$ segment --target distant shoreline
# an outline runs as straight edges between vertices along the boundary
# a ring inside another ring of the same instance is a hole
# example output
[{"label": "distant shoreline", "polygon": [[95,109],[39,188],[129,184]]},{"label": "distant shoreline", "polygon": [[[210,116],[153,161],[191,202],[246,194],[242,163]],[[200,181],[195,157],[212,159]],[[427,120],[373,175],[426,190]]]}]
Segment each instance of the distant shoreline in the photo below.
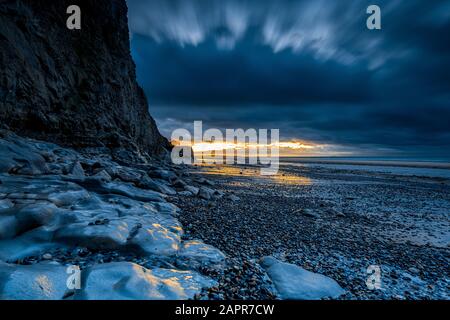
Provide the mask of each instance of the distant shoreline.
[{"label": "distant shoreline", "polygon": [[424,168],[435,169],[450,169],[450,162],[446,162],[443,160],[436,161],[428,160],[419,161],[421,160],[406,160],[394,159],[390,160],[388,159],[358,160],[358,158],[350,159],[352,158],[341,158],[337,157],[334,159],[330,158],[314,157],[280,157],[280,162],[284,164],[290,163],[297,164],[295,163],[318,164],[328,164],[351,165],[377,166],[396,167]]}]

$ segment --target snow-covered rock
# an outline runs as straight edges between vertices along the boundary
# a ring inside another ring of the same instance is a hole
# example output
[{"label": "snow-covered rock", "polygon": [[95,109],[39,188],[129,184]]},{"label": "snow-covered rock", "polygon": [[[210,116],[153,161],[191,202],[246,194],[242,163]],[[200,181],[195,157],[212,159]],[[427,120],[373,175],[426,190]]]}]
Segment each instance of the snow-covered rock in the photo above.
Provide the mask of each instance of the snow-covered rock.
[{"label": "snow-covered rock", "polygon": [[334,280],[326,276],[308,271],[298,266],[291,264],[282,262],[272,257],[264,257],[260,263],[265,269],[269,277],[270,277],[282,299],[291,300],[317,300],[329,297],[332,298],[336,298],[345,293],[344,289]]}]

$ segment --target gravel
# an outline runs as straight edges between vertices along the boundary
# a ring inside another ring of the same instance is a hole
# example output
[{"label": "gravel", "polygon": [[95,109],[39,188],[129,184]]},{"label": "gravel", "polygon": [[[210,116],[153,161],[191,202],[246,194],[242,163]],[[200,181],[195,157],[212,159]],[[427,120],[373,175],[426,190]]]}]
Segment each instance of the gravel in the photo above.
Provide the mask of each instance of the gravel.
[{"label": "gravel", "polygon": [[[298,265],[308,270],[326,275],[336,280],[348,292],[340,299],[449,299],[449,248],[438,241],[440,234],[445,239],[448,228],[450,201],[449,188],[440,181],[355,172],[347,172],[328,169],[314,170],[303,168],[285,167],[280,176],[269,178],[255,176],[256,170],[250,167],[237,170],[215,167],[193,172],[193,176],[206,177],[219,190],[228,195],[218,200],[209,201],[196,198],[186,198],[173,200],[183,211],[179,218],[184,227],[186,239],[199,239],[218,248],[230,257],[229,266],[218,278],[221,286],[204,294],[213,299],[267,299],[276,298],[272,284],[257,263],[260,258],[271,255],[281,260]],[[367,268],[373,264],[381,267],[381,289],[371,291],[366,284],[368,277]],[[240,201],[231,201],[236,196]]]}]

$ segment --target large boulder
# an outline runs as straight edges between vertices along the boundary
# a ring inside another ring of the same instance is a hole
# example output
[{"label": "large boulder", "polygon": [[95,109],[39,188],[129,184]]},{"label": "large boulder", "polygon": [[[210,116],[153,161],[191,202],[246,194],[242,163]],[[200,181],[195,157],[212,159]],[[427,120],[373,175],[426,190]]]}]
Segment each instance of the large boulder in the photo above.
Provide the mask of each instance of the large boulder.
[{"label": "large boulder", "polygon": [[282,262],[272,257],[264,257],[261,261],[261,265],[265,268],[266,272],[273,282],[282,299],[293,300],[319,300],[325,298],[336,298],[345,293],[345,292],[336,281],[326,276],[308,271],[298,266],[291,264]]},{"label": "large boulder", "polygon": [[201,292],[202,288],[213,287],[216,282],[195,272],[163,269],[154,269],[150,270],[136,264],[127,262],[121,262],[119,263],[113,263],[97,265],[87,270],[83,275],[83,283],[82,290],[76,292],[75,299],[90,300],[184,300],[193,298],[196,294]]}]

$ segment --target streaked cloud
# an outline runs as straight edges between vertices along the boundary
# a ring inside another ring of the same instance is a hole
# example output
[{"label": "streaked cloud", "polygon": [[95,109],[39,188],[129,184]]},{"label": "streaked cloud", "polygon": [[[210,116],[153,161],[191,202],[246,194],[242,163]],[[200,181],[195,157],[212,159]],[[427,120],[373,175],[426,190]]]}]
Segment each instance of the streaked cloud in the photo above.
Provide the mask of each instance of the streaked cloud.
[{"label": "streaked cloud", "polygon": [[382,31],[369,31],[366,27],[366,7],[374,2],[367,0],[265,0],[128,0],[130,29],[133,34],[132,47],[139,79],[147,94],[152,114],[156,117],[161,130],[167,135],[175,128],[191,126],[193,120],[202,120],[207,126],[217,128],[280,128],[283,141],[307,140],[320,145],[338,146],[336,152],[366,150],[376,153],[388,153],[404,151],[421,154],[450,154],[450,128],[447,123],[450,113],[450,43],[446,40],[450,32],[450,5],[447,1],[399,0],[377,0],[382,10]]}]

